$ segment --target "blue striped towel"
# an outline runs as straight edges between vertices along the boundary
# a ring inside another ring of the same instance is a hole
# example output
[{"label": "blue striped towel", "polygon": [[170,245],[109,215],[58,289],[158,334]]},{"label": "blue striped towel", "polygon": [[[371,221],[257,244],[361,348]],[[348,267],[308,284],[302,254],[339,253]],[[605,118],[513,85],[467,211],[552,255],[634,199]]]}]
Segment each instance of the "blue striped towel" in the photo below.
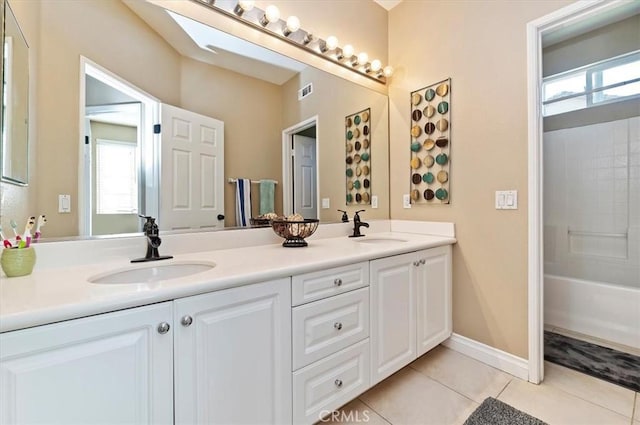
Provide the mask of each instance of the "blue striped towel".
[{"label": "blue striped towel", "polygon": [[251,183],[250,179],[246,179],[238,178],[236,184],[236,225],[240,227],[250,227],[251,209]]}]

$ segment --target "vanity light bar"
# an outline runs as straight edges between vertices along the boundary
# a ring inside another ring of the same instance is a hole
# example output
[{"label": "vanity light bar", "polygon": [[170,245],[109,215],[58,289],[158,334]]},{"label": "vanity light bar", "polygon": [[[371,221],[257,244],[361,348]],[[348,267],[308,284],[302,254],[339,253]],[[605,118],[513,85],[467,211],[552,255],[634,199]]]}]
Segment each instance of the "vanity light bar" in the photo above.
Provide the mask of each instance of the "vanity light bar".
[{"label": "vanity light bar", "polygon": [[315,55],[323,58],[375,81],[385,84],[394,71],[390,65],[383,68],[381,63],[378,59],[374,59],[370,62],[367,54],[363,52],[356,54],[352,46],[348,44],[340,48],[336,37],[331,36],[324,40],[301,28],[299,19],[293,15],[285,19],[281,19],[279,9],[275,6],[270,5],[264,11],[254,6],[254,1],[238,1],[190,0],[258,30],[262,31]]}]

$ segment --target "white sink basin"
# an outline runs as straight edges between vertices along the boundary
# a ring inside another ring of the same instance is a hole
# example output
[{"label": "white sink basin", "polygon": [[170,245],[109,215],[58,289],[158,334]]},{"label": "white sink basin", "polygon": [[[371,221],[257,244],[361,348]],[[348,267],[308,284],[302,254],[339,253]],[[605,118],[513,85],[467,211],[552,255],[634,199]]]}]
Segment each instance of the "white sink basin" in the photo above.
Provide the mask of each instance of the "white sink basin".
[{"label": "white sink basin", "polygon": [[371,238],[364,236],[366,237],[354,239],[358,242],[361,243],[373,244],[377,244],[396,243],[406,242],[408,241],[404,239],[394,238],[372,237]]},{"label": "white sink basin", "polygon": [[155,264],[144,267],[118,271],[94,276],[90,278],[88,282],[102,284],[131,284],[150,283],[183,277],[207,271],[215,267],[215,263],[174,263],[170,264]]}]

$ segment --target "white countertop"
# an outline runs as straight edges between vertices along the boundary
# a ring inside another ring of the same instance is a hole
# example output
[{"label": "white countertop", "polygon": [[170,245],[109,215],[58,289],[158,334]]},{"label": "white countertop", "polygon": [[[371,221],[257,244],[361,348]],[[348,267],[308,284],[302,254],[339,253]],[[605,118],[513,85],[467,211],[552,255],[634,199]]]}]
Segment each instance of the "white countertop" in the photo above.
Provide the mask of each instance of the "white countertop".
[{"label": "white countertop", "polygon": [[[121,261],[114,261],[56,269],[37,270],[29,276],[14,278],[3,278],[0,284],[0,332],[8,331],[170,300],[193,295],[354,263],[457,242],[454,237],[392,232],[368,234],[365,238],[399,238],[407,241],[372,244],[359,242],[344,236],[321,239],[307,238],[309,246],[304,248],[285,248],[278,244],[255,246],[175,255],[174,259],[164,261],[134,265]],[[184,277],[147,284],[90,284],[89,279],[96,275],[139,267],[170,264],[178,262],[212,262],[217,265],[211,270]]]}]

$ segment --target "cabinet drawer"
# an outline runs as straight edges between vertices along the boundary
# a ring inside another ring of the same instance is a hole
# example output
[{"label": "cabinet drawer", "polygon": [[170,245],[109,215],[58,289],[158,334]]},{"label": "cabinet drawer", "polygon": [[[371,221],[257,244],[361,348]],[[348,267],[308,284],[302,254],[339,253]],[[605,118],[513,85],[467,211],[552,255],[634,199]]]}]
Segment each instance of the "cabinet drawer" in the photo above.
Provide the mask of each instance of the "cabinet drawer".
[{"label": "cabinet drawer", "polygon": [[338,408],[359,395],[369,387],[369,338],[326,358],[295,372],[293,376],[293,388],[294,424],[311,424],[317,422],[321,417]]},{"label": "cabinet drawer", "polygon": [[355,264],[296,276],[292,277],[292,305],[295,306],[342,293],[346,292],[369,285],[369,272],[368,261]]},{"label": "cabinet drawer", "polygon": [[293,308],[293,370],[296,370],[344,348],[369,336],[369,287],[361,289]]}]

